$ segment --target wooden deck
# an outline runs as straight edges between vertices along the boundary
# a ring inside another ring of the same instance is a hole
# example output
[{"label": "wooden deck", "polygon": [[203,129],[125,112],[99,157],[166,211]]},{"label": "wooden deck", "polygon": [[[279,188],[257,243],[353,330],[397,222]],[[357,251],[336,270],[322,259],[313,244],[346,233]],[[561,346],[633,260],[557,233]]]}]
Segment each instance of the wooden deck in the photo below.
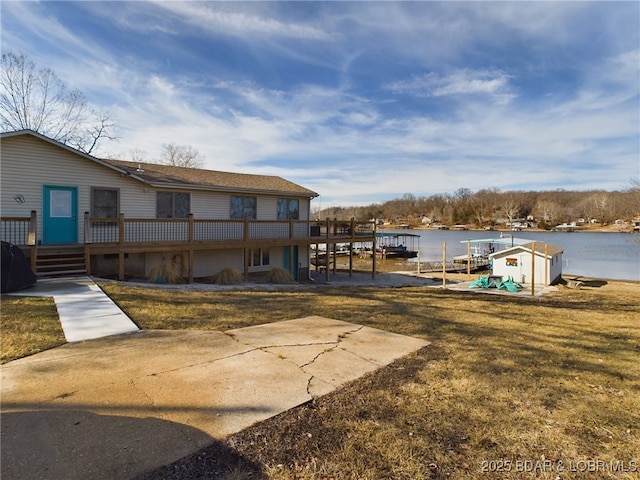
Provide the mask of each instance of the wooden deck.
[{"label": "wooden deck", "polygon": [[[85,214],[83,229],[83,243],[57,247],[63,249],[68,248],[84,251],[84,269],[76,260],[73,271],[84,271],[91,276],[91,257],[98,255],[118,255],[118,279],[125,280],[125,258],[126,254],[155,253],[181,253],[185,255],[188,281],[193,282],[193,258],[195,252],[204,251],[231,250],[295,246],[307,248],[322,245],[328,250],[334,249],[337,244],[354,244],[358,242],[375,242],[375,224],[371,222],[342,221],[337,219],[321,221],[299,220],[227,220],[195,219],[192,215],[183,219],[131,219],[121,215],[117,218],[104,219],[92,218]],[[19,246],[30,259],[33,272],[38,271],[38,264],[43,265],[42,254],[53,247],[39,246],[36,213],[32,212],[30,217],[0,218],[2,240]],[[61,272],[66,261],[61,254],[57,266],[55,259],[50,261],[50,270]],[[248,259],[245,263],[245,276],[249,273]],[[375,257],[372,263],[372,274],[375,274]]]}]

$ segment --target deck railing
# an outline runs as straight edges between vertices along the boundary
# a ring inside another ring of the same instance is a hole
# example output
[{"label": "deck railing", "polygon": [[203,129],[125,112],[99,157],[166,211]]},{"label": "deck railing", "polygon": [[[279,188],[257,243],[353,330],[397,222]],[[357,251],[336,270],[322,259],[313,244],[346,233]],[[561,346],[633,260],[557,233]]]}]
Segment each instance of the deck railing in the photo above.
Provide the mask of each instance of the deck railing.
[{"label": "deck railing", "polygon": [[[84,221],[84,240],[86,244],[106,244],[119,245],[153,243],[181,243],[245,241],[256,240],[280,240],[284,239],[316,241],[320,244],[329,239],[347,241],[373,236],[374,228],[372,222],[358,222],[333,219],[319,220],[228,220],[194,219],[193,215],[182,219],[151,219],[127,218],[122,214],[117,218],[92,218],[85,212]],[[23,246],[32,246],[37,244],[37,214],[33,210],[29,217],[1,217],[0,222],[0,232],[3,241]]]},{"label": "deck railing", "polygon": [[30,246],[36,244],[36,229],[37,221],[36,211],[31,211],[30,216],[28,217],[2,217],[0,223],[0,233],[2,241],[6,241],[15,245]]},{"label": "deck railing", "polygon": [[122,215],[115,219],[92,218],[85,214],[85,242],[92,244],[160,243],[234,241],[290,239],[306,239],[313,237],[323,238],[340,236],[349,237],[373,232],[372,225],[332,220],[320,221],[298,220],[228,220],[194,219],[193,215],[180,219],[140,219],[126,218]]}]

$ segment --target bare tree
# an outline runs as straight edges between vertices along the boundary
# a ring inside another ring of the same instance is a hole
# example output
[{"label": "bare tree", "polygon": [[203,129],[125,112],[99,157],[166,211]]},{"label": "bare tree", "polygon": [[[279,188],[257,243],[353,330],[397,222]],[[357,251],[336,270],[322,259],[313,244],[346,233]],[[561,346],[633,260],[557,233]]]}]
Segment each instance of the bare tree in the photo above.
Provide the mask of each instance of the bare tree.
[{"label": "bare tree", "polygon": [[598,215],[598,220],[603,224],[609,223],[610,219],[610,210],[611,208],[609,194],[606,192],[598,192],[600,193],[593,194],[591,198],[595,207],[596,214]]},{"label": "bare tree", "polygon": [[543,200],[538,202],[534,211],[536,215],[540,220],[546,224],[551,226],[557,223],[557,221],[561,214],[560,212],[561,210],[560,206],[556,203],[552,201],[547,201]]},{"label": "bare tree", "polygon": [[496,221],[496,212],[497,208],[496,206],[499,202],[498,198],[500,194],[497,188],[493,188],[491,189],[483,189],[479,191],[471,197],[471,202],[474,220],[478,226],[481,226],[488,221],[492,224]]},{"label": "bare tree", "polygon": [[177,145],[173,143],[169,144],[162,144],[163,151],[160,162],[167,165],[194,168],[198,168],[202,166],[204,162],[204,157],[200,155],[199,151],[188,145]]},{"label": "bare tree", "polygon": [[517,218],[520,212],[520,206],[515,197],[514,193],[509,191],[504,197],[502,201],[502,210],[507,219],[510,225],[516,217]]},{"label": "bare tree", "polygon": [[83,93],[78,90],[70,90],[56,75],[52,70],[44,68],[38,69],[35,63],[23,55],[8,52],[2,54],[0,82],[0,127],[4,131],[13,131],[29,129],[78,149],[86,153],[91,153],[101,139],[116,139],[112,133],[114,125],[108,113],[98,113],[89,107]]},{"label": "bare tree", "polygon": [[148,163],[146,159],[147,155],[146,151],[137,148],[130,151],[129,154],[131,161],[141,163]]}]

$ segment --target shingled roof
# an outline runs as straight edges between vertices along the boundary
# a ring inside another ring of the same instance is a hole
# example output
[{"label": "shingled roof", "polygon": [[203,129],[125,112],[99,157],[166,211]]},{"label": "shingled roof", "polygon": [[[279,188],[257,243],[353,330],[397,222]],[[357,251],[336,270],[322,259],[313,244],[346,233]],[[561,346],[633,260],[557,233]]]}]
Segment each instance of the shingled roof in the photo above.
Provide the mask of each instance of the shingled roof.
[{"label": "shingled roof", "polygon": [[177,188],[232,191],[237,192],[287,194],[312,198],[319,195],[315,192],[277,176],[233,173],[193,168],[180,167],[158,164],[140,163],[108,159],[104,159],[103,161],[126,172],[135,178],[154,187],[161,188]]}]

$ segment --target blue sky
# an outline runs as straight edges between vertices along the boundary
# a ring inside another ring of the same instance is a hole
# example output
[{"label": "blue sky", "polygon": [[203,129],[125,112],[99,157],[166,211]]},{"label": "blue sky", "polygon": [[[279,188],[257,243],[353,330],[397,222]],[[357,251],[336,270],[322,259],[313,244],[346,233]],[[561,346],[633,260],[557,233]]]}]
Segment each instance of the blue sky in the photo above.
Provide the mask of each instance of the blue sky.
[{"label": "blue sky", "polygon": [[408,193],[421,196],[453,192],[459,188],[513,190],[616,190],[628,188],[632,177],[640,177],[640,2],[619,2],[119,2],[68,2],[2,1],[2,50],[26,54],[40,66],[49,67],[71,87],[82,90],[93,107],[110,112],[118,124],[118,142],[105,142],[96,154],[131,160],[135,151],[151,162],[159,157],[164,143],[193,146],[204,156],[206,169],[278,175],[319,192],[321,207],[362,205],[394,199]]}]

